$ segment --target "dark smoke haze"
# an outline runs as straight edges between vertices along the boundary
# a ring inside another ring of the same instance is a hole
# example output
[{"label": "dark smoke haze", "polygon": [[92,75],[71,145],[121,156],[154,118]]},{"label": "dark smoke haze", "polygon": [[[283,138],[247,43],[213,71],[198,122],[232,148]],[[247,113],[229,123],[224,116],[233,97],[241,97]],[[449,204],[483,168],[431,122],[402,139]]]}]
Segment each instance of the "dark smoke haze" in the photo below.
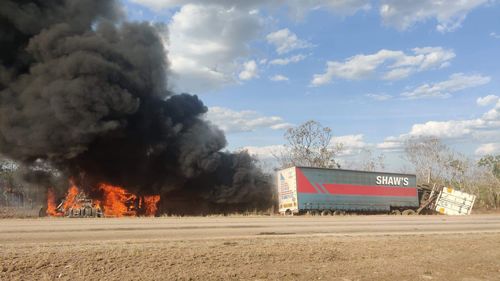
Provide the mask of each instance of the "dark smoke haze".
[{"label": "dark smoke haze", "polygon": [[[271,204],[272,192],[267,178],[255,165],[252,158],[246,153],[229,154],[221,151],[227,144],[222,131],[201,119],[207,108],[196,96],[187,94],[175,95],[167,90],[168,65],[163,43],[157,30],[166,28],[145,23],[131,23],[123,21],[119,5],[114,1],[92,0],[62,0],[16,1],[2,0],[0,6],[0,153],[28,165],[39,159],[58,169],[65,176],[92,183],[103,182],[123,186],[132,192],[140,194],[162,194],[162,209],[168,209],[168,198],[183,198],[186,204],[230,205],[237,208],[268,208]],[[38,175],[30,179],[44,178]]]}]

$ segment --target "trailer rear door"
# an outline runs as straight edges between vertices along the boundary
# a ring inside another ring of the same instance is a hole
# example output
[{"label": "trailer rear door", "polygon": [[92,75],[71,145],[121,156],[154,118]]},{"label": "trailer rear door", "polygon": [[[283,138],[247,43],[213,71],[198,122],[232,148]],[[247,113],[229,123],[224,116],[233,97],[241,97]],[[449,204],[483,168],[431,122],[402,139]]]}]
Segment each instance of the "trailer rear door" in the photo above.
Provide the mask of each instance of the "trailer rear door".
[{"label": "trailer rear door", "polygon": [[296,169],[295,167],[290,168],[278,171],[277,175],[278,185],[279,207],[279,212],[284,214],[288,211],[294,213],[298,212],[297,188]]}]

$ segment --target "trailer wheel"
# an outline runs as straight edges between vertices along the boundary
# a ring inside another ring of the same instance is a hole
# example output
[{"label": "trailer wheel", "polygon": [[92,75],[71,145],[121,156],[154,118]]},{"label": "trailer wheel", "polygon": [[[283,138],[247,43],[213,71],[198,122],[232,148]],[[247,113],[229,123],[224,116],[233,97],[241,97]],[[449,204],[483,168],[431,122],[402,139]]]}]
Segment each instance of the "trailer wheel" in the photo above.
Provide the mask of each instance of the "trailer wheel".
[{"label": "trailer wheel", "polygon": [[330,216],[332,214],[330,210],[324,210],[321,212],[321,216]]},{"label": "trailer wheel", "polygon": [[317,210],[310,210],[305,214],[312,216],[317,216],[319,214]]},{"label": "trailer wheel", "polygon": [[411,209],[406,209],[408,210],[404,210],[402,213],[402,215],[416,215],[416,211]]},{"label": "trailer wheel", "polygon": [[334,216],[342,216],[346,214],[345,211],[339,210],[335,210],[333,213]]},{"label": "trailer wheel", "polygon": [[392,210],[391,213],[391,215],[401,215],[401,211],[399,210]]},{"label": "trailer wheel", "polygon": [[291,210],[289,209],[287,209],[284,214],[286,216],[292,216],[293,214]]}]

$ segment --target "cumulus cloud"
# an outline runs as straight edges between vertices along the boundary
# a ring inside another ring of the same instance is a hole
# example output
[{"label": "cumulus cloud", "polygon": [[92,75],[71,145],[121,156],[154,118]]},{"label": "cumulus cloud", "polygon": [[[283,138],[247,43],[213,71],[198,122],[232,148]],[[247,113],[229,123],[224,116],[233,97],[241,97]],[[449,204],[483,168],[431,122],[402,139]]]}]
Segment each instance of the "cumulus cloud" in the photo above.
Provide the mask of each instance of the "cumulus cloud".
[{"label": "cumulus cloud", "polygon": [[[376,78],[390,80],[402,79],[416,72],[437,68],[446,67],[455,56],[454,50],[449,49],[445,49],[441,47],[426,47],[422,48],[416,48],[412,49],[413,54],[406,54],[402,51],[396,51],[383,49],[373,54],[366,55],[362,54],[350,57],[343,61],[328,61],[325,73],[314,75],[311,84],[314,86],[320,86],[331,82],[334,78],[338,78],[350,80],[356,80],[372,78]],[[379,71],[381,74],[377,75]]]},{"label": "cumulus cloud", "polygon": [[266,36],[267,41],[269,44],[274,45],[278,54],[284,54],[294,50],[300,49],[309,48],[313,46],[312,44],[304,40],[299,39],[296,34],[292,32],[287,28],[285,28],[271,33]]},{"label": "cumulus cloud", "polygon": [[430,121],[418,124],[414,124],[409,132],[398,136],[392,136],[387,138],[381,143],[377,145],[378,148],[383,149],[396,149],[401,147],[405,140],[411,137],[436,137],[445,140],[457,139],[466,140],[473,142],[496,142],[500,141],[500,101],[497,101],[493,108],[487,111],[478,118],[461,120],[435,121]]},{"label": "cumulus cloud", "polygon": [[243,9],[227,9],[223,6],[190,4],[182,6],[174,15],[169,24],[169,38],[168,43],[169,57],[173,74],[172,82],[179,91],[203,92],[217,89],[225,85],[236,82],[238,70],[240,66],[238,61],[248,56],[250,52],[248,44],[257,37],[262,25],[262,20],[259,15]]},{"label": "cumulus cloud", "polygon": [[252,60],[245,63],[244,62],[243,69],[244,67],[243,71],[240,72],[239,77],[242,80],[249,80],[258,77],[258,70],[257,63],[253,60]]},{"label": "cumulus cloud", "polygon": [[490,82],[491,78],[487,76],[483,76],[478,74],[474,75],[466,75],[462,73],[455,73],[450,76],[448,80],[443,81],[432,84],[424,84],[414,89],[414,90],[402,93],[401,96],[411,99],[426,98],[433,98],[438,97],[445,98],[450,97],[452,93],[460,91],[469,88],[480,86],[486,84]]},{"label": "cumulus cloud", "polygon": [[290,57],[282,58],[275,59],[270,61],[269,64],[274,65],[287,65],[291,63],[296,63],[301,61],[305,59],[306,57],[306,56],[302,54],[298,54]]},{"label": "cumulus cloud", "polygon": [[[348,135],[333,137],[330,144],[333,148],[339,144],[342,144],[343,149],[339,155],[340,157],[349,156],[355,155],[359,153],[365,148],[372,146],[364,142],[364,136],[361,134],[357,134],[353,135]],[[259,160],[263,161],[276,160],[274,156],[279,156],[280,154],[285,152],[285,145],[270,145],[266,146],[247,146],[242,148],[247,150],[250,154],[256,156]]]},{"label": "cumulus cloud", "polygon": [[496,143],[490,143],[482,144],[475,150],[475,154],[480,156],[485,155],[497,154],[500,153],[500,142]]},{"label": "cumulus cloud", "polygon": [[283,75],[278,75],[280,74],[276,75],[275,75],[271,77],[270,78],[271,81],[279,82],[280,81],[289,81],[289,78]]},{"label": "cumulus cloud", "polygon": [[421,0],[417,1],[411,0],[382,0],[380,6],[380,14],[385,25],[394,27],[400,30],[404,30],[409,28],[418,22],[424,22],[434,18],[437,22],[436,29],[440,32],[446,32],[453,31],[460,27],[469,12],[474,9],[491,1],[485,0],[463,0],[459,1],[453,0],[443,0],[439,1],[431,0]]},{"label": "cumulus cloud", "polygon": [[263,129],[282,130],[293,126],[292,124],[285,122],[280,116],[263,116],[257,112],[248,110],[240,111],[236,111],[222,107],[210,107],[205,117],[208,120],[219,127],[227,133],[244,132],[253,131],[259,129]]},{"label": "cumulus cloud", "polygon": [[[268,1],[261,0],[251,1],[215,0],[131,0],[155,10],[169,9],[174,13],[168,25],[169,31],[165,36],[166,47],[169,51],[169,59],[171,63],[171,84],[176,91],[182,91],[200,93],[216,90],[230,84],[237,83],[241,67],[240,62],[248,59],[252,54],[248,45],[259,37],[266,19],[258,12],[262,9],[273,9],[277,6],[284,5],[294,12],[325,8],[335,8],[341,13],[348,13],[360,9],[364,1],[300,1],[286,1],[282,0]],[[269,35],[269,39],[276,44],[277,51],[281,54],[293,50],[313,46],[308,42],[300,39],[293,33],[286,28]],[[290,58],[278,59],[273,63],[282,65],[302,60],[301,54]]]},{"label": "cumulus cloud", "polygon": [[385,139],[382,143],[380,143],[376,144],[376,148],[377,148],[384,151],[398,151],[402,149],[403,141],[405,141],[401,138],[391,136],[386,138]]},{"label": "cumulus cloud", "polygon": [[498,102],[500,98],[498,96],[494,95],[488,95],[484,97],[479,97],[476,101],[479,106],[486,106]]},{"label": "cumulus cloud", "polygon": [[295,18],[301,18],[310,11],[325,8],[336,14],[343,15],[351,15],[360,10],[367,10],[371,8],[370,0],[306,0],[308,1],[300,0],[225,0],[132,0],[133,2],[141,4],[155,10],[174,8],[189,4],[195,4],[218,5],[223,6],[226,8],[243,8],[274,7],[284,5],[288,7],[291,16]]},{"label": "cumulus cloud", "polygon": [[296,0],[276,1],[273,2],[277,2],[286,3],[288,6],[289,12],[292,17],[296,19],[301,19],[309,12],[313,10],[324,9],[333,13],[337,15],[343,16],[347,16],[352,15],[359,11],[366,11],[371,9],[371,5],[370,0],[306,0],[308,1],[300,0]]},{"label": "cumulus cloud", "polygon": [[378,94],[368,93],[370,94],[365,94],[365,96],[371,99],[379,101],[383,101],[388,100],[392,98],[392,96],[387,94]]},{"label": "cumulus cloud", "polygon": [[241,149],[243,149],[248,151],[250,155],[256,156],[257,158],[261,160],[270,159],[274,159],[275,154],[276,156],[280,155],[280,153],[284,152],[284,146],[282,145],[269,145],[267,146],[246,146]]},{"label": "cumulus cloud", "polygon": [[239,8],[248,9],[256,7],[266,3],[268,1],[262,0],[254,0],[252,1],[240,0],[182,0],[131,0],[134,2],[138,3],[156,10],[180,7],[185,5],[192,4],[216,5],[221,6],[227,9],[233,8]]},{"label": "cumulus cloud", "polygon": [[363,148],[367,147],[367,145],[364,141],[364,137],[363,134],[357,134],[355,135],[347,135],[335,137],[332,138],[331,143],[333,145],[341,144],[343,149],[340,153],[344,156],[348,155],[352,155],[360,152]]}]

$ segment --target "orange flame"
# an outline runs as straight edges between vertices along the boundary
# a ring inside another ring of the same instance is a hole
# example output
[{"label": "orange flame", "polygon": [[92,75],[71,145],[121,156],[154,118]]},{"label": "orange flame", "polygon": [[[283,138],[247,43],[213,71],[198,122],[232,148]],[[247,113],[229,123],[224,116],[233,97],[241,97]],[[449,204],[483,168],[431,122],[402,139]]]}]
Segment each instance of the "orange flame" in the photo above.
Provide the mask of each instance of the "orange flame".
[{"label": "orange flame", "polygon": [[46,214],[49,216],[56,216],[60,215],[56,210],[56,200],[54,192],[52,189],[53,188],[48,188],[47,193],[47,207]]},{"label": "orange flame", "polygon": [[160,198],[160,196],[158,195],[153,195],[149,196],[144,196],[145,214],[147,216],[153,216],[156,214],[157,208],[157,203],[159,202]]},{"label": "orange flame", "polygon": [[73,182],[74,181],[70,181],[71,185],[67,193],[65,202],[63,204],[63,209],[68,209],[75,206],[77,203],[77,202],[76,198],[79,193],[80,192],[78,188]]},{"label": "orange flame", "polygon": [[[97,209],[102,209],[105,216],[112,217],[135,216],[139,213],[148,216],[154,216],[157,211],[157,204],[160,199],[160,195],[152,195],[139,197],[118,186],[114,186],[109,184],[101,183],[97,187],[102,193],[102,198],[98,199],[93,199],[93,204]],[[70,179],[70,186],[63,204],[61,207],[62,210],[75,209],[82,207],[80,201],[78,200],[80,192],[79,188]],[[47,215],[52,216],[60,216],[64,215],[61,211],[56,209],[55,196],[52,189],[48,189],[47,198]]]},{"label": "orange flame", "polygon": [[120,187],[102,183],[99,185],[99,189],[103,191],[102,205],[105,216],[113,216],[117,217],[126,216],[135,216],[136,212],[135,208],[128,207],[126,203],[136,200],[137,197],[133,194],[129,193],[124,189]]}]

